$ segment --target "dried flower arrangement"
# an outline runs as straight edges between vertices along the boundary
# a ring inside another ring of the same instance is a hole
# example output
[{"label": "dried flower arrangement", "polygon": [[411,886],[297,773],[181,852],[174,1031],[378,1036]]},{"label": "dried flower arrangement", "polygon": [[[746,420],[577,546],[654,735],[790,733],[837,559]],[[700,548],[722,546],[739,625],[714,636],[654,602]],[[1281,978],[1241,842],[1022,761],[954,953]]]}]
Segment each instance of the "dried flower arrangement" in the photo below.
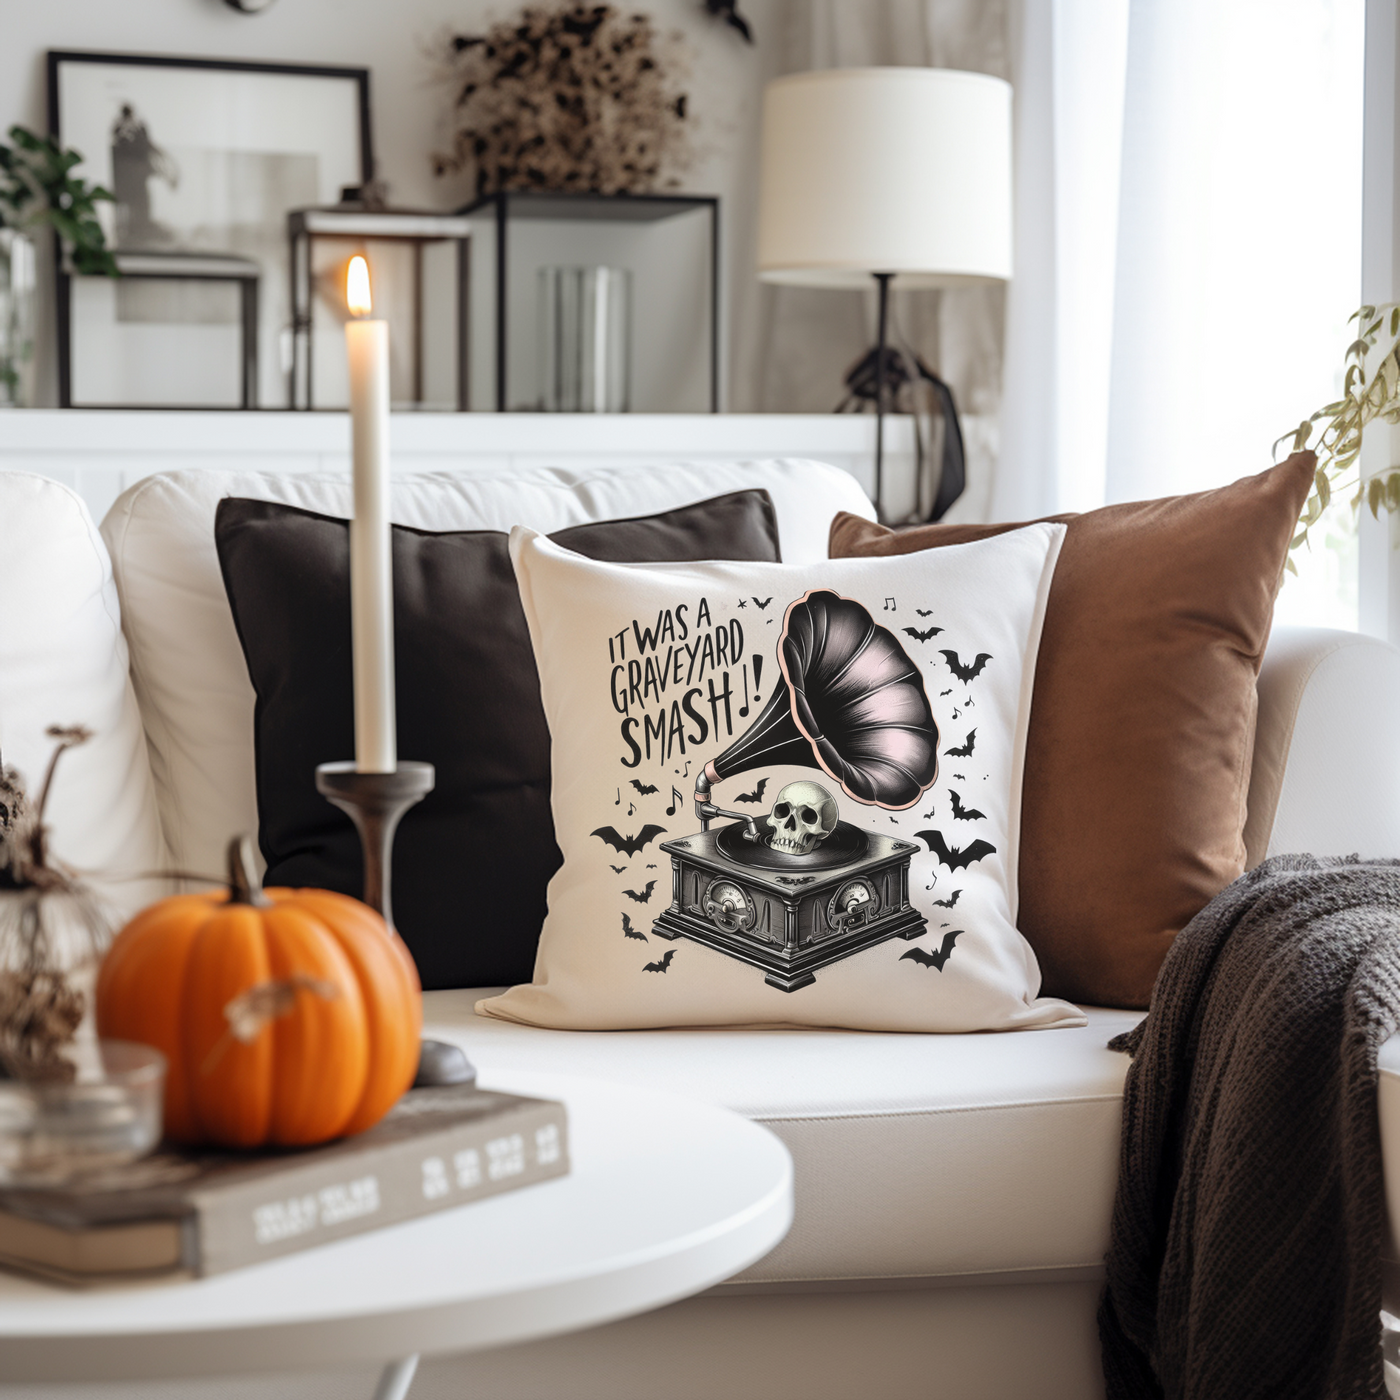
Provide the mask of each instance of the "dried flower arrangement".
[{"label": "dried flower arrangement", "polygon": [[82,726],[53,726],[46,732],[56,743],[35,803],[31,804],[18,773],[0,763],[0,1076],[36,1081],[71,1081],[75,1068],[63,1052],[77,1037],[90,1001],[81,984],[111,931],[111,920],[100,899],[74,873],[50,858],[43,818],[60,755],[92,736]]},{"label": "dried flower arrangement", "polygon": [[436,174],[472,174],[478,196],[508,189],[640,194],[660,187],[674,188],[691,158],[686,94],[675,86],[675,75],[684,68],[680,35],[661,36],[647,14],[623,14],[611,5],[574,4],[559,9],[528,5],[516,19],[494,23],[482,34],[454,34],[443,40],[442,61],[454,91],[451,151],[434,156]]}]

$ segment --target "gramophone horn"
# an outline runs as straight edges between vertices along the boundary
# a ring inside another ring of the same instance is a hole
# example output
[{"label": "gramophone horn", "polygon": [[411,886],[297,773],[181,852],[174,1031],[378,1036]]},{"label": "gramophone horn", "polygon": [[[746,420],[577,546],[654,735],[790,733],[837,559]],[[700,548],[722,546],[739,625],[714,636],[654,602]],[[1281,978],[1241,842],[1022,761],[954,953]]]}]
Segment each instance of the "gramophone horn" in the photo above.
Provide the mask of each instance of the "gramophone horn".
[{"label": "gramophone horn", "polygon": [[770,699],[750,727],[723,753],[706,765],[706,771],[714,782],[761,766],[790,765],[810,766],[814,760],[812,746],[798,728],[792,714],[791,693],[785,678],[780,674]]},{"label": "gramophone horn", "polygon": [[697,787],[697,799],[715,782],[759,766],[786,764],[808,766],[815,762],[857,801],[892,809],[911,807],[936,780],[938,732],[920,673],[891,632],[877,625],[862,605],[828,590],[814,590],[788,608],[778,649],[782,678],[760,716],[727,750],[707,764]]}]

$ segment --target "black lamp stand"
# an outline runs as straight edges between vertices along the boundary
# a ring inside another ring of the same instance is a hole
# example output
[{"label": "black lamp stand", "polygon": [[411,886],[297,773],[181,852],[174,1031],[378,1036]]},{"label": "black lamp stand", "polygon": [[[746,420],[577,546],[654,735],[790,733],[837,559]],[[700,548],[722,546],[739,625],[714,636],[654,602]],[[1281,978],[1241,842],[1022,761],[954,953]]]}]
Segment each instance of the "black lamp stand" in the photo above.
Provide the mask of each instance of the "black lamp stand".
[{"label": "black lamp stand", "polygon": [[882,495],[883,475],[883,434],[886,387],[885,369],[889,291],[893,274],[889,272],[874,272],[878,287],[878,318],[876,365],[876,434],[874,484],[874,503],[877,519],[884,523]]}]

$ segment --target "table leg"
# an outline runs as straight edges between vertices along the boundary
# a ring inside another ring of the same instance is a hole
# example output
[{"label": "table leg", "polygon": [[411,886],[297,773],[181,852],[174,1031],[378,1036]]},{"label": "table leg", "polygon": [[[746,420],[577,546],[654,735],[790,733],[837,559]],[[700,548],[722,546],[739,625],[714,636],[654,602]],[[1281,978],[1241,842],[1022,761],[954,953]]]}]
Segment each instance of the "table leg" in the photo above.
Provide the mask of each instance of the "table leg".
[{"label": "table leg", "polygon": [[381,1374],[373,1400],[405,1400],[417,1367],[419,1358],[416,1354],[387,1364]]}]

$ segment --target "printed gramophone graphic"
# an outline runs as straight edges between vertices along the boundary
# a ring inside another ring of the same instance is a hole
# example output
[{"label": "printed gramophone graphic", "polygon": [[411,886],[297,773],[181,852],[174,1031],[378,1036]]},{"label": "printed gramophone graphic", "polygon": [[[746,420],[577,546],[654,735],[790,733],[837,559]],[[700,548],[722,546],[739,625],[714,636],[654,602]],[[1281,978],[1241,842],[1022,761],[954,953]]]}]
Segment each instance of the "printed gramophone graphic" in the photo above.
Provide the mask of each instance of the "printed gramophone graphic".
[{"label": "printed gramophone graphic", "polygon": [[[841,820],[837,799],[821,782],[799,780],[784,787],[766,818],[722,810],[709,800],[713,783],[767,765],[817,766],[857,803],[894,811],[912,806],[936,780],[938,733],[919,671],[890,631],[877,625],[862,605],[828,590],[813,590],[788,608],[778,646],[781,680],[758,719],[728,749],[706,763],[696,781],[695,801],[701,832],[661,844],[672,860],[672,901],[652,926],[655,935],[668,939],[687,937],[762,970],[769,985],[791,992],[815,982],[815,971],[891,938],[916,939],[927,922],[909,903],[909,867],[915,844]],[[729,824],[711,829],[715,818],[732,818]]]}]

